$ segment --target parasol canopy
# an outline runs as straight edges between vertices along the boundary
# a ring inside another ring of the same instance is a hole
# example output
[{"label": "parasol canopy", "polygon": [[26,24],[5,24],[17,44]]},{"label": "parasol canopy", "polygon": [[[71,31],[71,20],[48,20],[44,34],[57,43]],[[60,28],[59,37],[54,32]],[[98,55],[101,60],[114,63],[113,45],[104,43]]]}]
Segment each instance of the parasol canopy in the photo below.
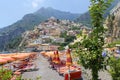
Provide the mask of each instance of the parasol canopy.
[{"label": "parasol canopy", "polygon": [[8,57],[3,57],[1,58],[7,61],[7,62],[11,62],[15,61],[15,59],[11,57],[7,56]]},{"label": "parasol canopy", "polygon": [[55,62],[56,64],[60,64],[60,60],[58,52],[58,49],[56,52],[56,58]]},{"label": "parasol canopy", "polygon": [[71,66],[72,64],[72,58],[70,53],[70,49],[67,49],[66,56],[66,66]]},{"label": "parasol canopy", "polygon": [[0,58],[0,66],[2,64],[6,64],[7,62],[7,60],[3,59]]},{"label": "parasol canopy", "polygon": [[54,55],[52,57],[52,62],[55,63],[56,61],[56,54],[54,50]]}]

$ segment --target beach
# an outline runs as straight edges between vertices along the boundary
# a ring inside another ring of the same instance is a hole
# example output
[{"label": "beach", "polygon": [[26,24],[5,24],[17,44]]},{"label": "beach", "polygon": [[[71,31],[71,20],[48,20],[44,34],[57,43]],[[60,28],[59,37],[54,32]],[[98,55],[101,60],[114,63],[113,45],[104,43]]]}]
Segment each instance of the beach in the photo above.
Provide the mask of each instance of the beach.
[{"label": "beach", "polygon": [[56,71],[49,68],[49,63],[46,58],[45,59],[42,55],[38,55],[36,60],[34,61],[35,65],[37,65],[38,70],[36,71],[37,70],[33,71],[24,72],[22,75],[22,79],[25,79],[38,80],[35,78],[40,77],[42,78],[39,80],[64,80],[64,77],[59,75],[57,71],[56,73]]},{"label": "beach", "polygon": [[[34,62],[38,69],[39,70],[28,71],[23,73],[22,75],[22,79],[25,80],[30,80],[28,79],[34,80],[38,80],[36,78],[42,77],[41,78],[40,80],[64,80],[64,77],[59,75],[59,73],[55,70],[52,69],[48,66],[50,66],[48,60],[45,58],[40,54],[37,56],[37,58]],[[87,69],[84,69],[81,65],[82,75],[83,80],[90,80],[92,78],[91,73],[91,71]],[[112,80],[111,76],[110,75],[107,71],[103,70],[105,71],[100,71],[99,74],[99,79],[104,80]]]}]

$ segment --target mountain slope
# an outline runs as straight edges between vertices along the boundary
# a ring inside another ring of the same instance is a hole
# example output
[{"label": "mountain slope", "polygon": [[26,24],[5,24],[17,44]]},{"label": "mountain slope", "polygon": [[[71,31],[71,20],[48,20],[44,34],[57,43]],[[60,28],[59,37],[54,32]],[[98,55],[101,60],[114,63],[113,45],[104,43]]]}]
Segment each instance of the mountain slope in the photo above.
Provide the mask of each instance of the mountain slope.
[{"label": "mountain slope", "polygon": [[42,8],[37,11],[33,13],[25,15],[22,19],[9,26],[5,27],[1,29],[0,30],[0,50],[1,50],[5,47],[7,43],[10,43],[8,42],[12,40],[16,37],[19,36],[24,32],[27,30],[33,29],[33,27],[38,25],[39,23],[40,25],[40,22],[44,21],[51,17],[51,16],[55,17],[59,19],[64,19],[73,20],[77,18],[77,17],[81,15],[79,14],[73,14],[69,12],[60,11],[52,8]]},{"label": "mountain slope", "polygon": [[44,19],[41,17],[39,17],[33,14],[29,14],[25,15],[22,19],[11,25],[4,28],[0,29],[0,34],[2,35],[7,34],[11,34],[9,33],[17,29],[18,28],[23,28],[24,30],[31,29],[32,29],[33,26],[38,25],[38,23],[39,23]]},{"label": "mountain slope", "polygon": [[36,12],[33,14],[38,15],[45,16],[47,18],[51,18],[49,17],[53,16],[58,19],[63,19],[74,20],[80,16],[80,14],[72,14],[74,13],[60,11],[49,7],[47,8],[42,7],[41,9],[40,9]]},{"label": "mountain slope", "polygon": [[[90,15],[88,10],[86,13],[85,11],[85,13],[80,15],[79,18],[78,18],[74,21],[82,23],[87,26],[90,27],[91,27],[91,20]],[[119,1],[120,0],[114,0],[111,4],[109,8],[105,11],[104,17],[108,16],[110,12],[110,10],[111,10],[116,6]]]},{"label": "mountain slope", "polygon": [[83,23],[85,25],[89,27],[92,25],[90,25],[91,23],[90,24],[91,20],[89,12],[84,12],[86,13],[79,15],[81,16],[74,21],[76,22]]},{"label": "mountain slope", "polygon": [[13,24],[2,29],[0,29],[0,35],[7,34],[8,34],[12,31],[19,27],[21,27],[26,30],[34,28],[32,27],[36,25],[37,25],[42,21],[46,20],[52,16],[58,19],[63,19],[74,20],[80,16],[80,14],[73,14],[69,12],[65,12],[61,11],[51,8],[45,8],[43,7],[41,8],[37,11],[34,13],[25,15],[22,19]]}]

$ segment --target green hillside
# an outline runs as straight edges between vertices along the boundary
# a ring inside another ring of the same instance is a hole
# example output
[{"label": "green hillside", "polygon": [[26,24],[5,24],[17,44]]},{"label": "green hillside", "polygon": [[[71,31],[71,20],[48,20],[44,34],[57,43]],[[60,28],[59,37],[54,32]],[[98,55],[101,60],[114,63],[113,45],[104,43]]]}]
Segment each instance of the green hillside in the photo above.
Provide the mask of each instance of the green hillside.
[{"label": "green hillside", "polygon": [[33,13],[25,15],[22,19],[18,21],[13,24],[8,26],[1,29],[0,30],[0,50],[4,49],[9,42],[18,36],[19,36],[24,32],[27,30],[29,30],[33,29],[34,26],[36,26],[41,23],[41,22],[46,20],[52,16],[58,19],[63,19],[74,20],[80,16],[80,14],[75,14],[68,12],[61,11],[51,8],[45,8],[43,7],[41,8],[37,11]]},{"label": "green hillside", "polygon": [[[83,23],[83,24],[89,26],[87,27],[91,27],[91,20],[89,12],[85,12],[85,13],[80,15],[79,18],[78,18],[74,21],[78,22]],[[110,11],[111,10],[115,7],[120,0],[114,0],[111,5],[106,11],[104,15],[104,17],[107,17],[109,15]]]}]

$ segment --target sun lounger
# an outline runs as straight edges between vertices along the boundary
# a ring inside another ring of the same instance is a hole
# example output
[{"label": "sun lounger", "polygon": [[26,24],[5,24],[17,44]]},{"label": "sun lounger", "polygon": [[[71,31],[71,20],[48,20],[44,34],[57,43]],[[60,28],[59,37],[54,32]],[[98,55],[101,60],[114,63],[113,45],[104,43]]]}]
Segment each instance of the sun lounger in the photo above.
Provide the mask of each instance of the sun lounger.
[{"label": "sun lounger", "polygon": [[[62,75],[64,75],[67,71],[68,73],[69,68],[67,66],[63,66],[58,68],[57,67],[57,72]],[[78,67],[71,66],[70,69],[71,72],[79,71],[82,70]]]},{"label": "sun lounger", "polygon": [[30,66],[26,66],[26,67],[21,69],[21,71],[27,71],[38,70],[37,66],[35,65],[28,65]]}]

